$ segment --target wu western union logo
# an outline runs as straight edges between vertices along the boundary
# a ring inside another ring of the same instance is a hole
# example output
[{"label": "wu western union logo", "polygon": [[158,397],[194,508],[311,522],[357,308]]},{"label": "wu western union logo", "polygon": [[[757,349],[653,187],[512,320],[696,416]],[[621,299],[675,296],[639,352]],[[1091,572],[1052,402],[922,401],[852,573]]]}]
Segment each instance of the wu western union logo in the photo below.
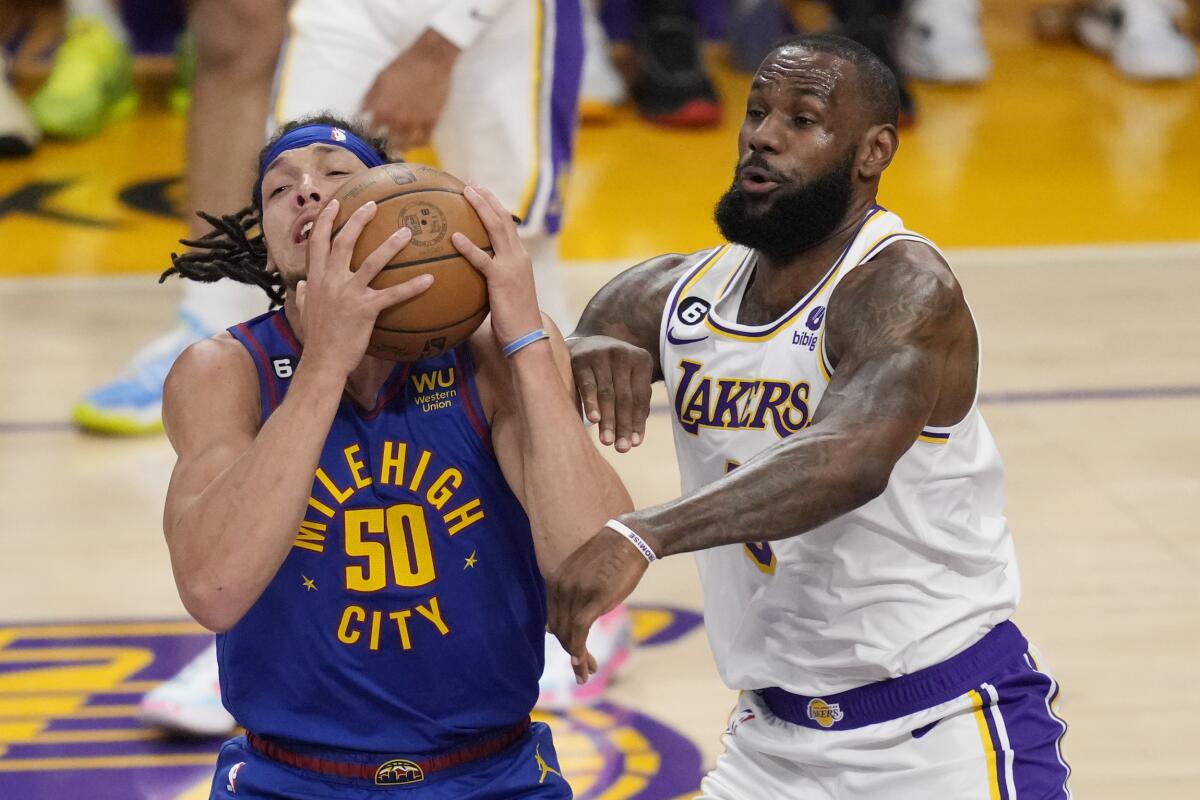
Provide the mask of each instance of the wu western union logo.
[{"label": "wu western union logo", "polygon": [[819,698],[815,698],[809,701],[807,708],[807,716],[824,728],[830,728],[845,717],[838,703],[830,704]]},{"label": "wu western union logo", "polygon": [[413,384],[417,395],[415,401],[422,411],[427,412],[449,407],[452,403],[457,394],[455,383],[455,371],[452,367],[432,372],[422,373],[412,376]]}]

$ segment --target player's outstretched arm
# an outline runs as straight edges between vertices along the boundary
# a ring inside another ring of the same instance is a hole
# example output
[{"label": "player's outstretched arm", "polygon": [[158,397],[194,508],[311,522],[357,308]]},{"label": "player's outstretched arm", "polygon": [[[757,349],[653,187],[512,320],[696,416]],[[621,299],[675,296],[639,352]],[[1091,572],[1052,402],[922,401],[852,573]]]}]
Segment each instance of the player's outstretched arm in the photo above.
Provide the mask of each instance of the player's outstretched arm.
[{"label": "player's outstretched arm", "polygon": [[[617,475],[594,446],[578,415],[566,347],[555,325],[538,310],[530,260],[519,239],[511,216],[489,191],[469,188],[465,193],[487,228],[495,255],[489,256],[460,234],[454,236],[455,245],[487,278],[492,313],[491,322],[471,339],[481,378],[480,388],[491,417],[493,445],[503,473],[530,518],[539,566],[544,576],[549,574],[604,521],[632,509],[632,501]],[[505,355],[504,347],[529,339],[530,343]],[[545,338],[527,337],[532,331],[545,331]]]},{"label": "player's outstretched arm", "polygon": [[670,291],[686,267],[686,255],[668,254],[641,263],[623,272],[611,280],[589,302],[574,333],[568,338],[574,378],[586,416],[599,426],[599,440],[623,453],[640,444],[644,438],[651,397],[651,385],[662,378],[658,339],[663,310]]},{"label": "player's outstretched arm", "polygon": [[187,610],[205,627],[218,632],[230,629],[261,595],[291,548],[308,499],[318,461],[350,371],[361,361],[376,317],[381,309],[418,295],[433,282],[428,274],[380,291],[369,288],[369,281],[412,237],[404,228],[368,257],[356,274],[347,267],[355,240],[374,211],[366,206],[355,213],[335,239],[330,231],[337,204],[332,202],[317,219],[310,239],[308,276],[299,313],[305,350],[283,401],[261,427],[257,371],[245,347],[226,334],[187,349],[177,360],[164,386],[163,422],[177,457],[164,508],[164,529],[179,594]]},{"label": "player's outstretched arm", "polygon": [[[959,287],[946,265],[930,255],[900,260],[882,257],[858,268],[837,288],[828,310],[828,340],[838,359],[832,381],[814,414],[812,425],[771,447],[717,481],[679,499],[622,516],[619,520],[639,534],[658,557],[730,544],[779,539],[803,533],[869,502],[885,489],[896,461],[911,447],[936,407],[968,410],[974,381],[945,381],[948,371],[957,376],[973,373],[975,353],[961,344],[972,339],[972,323]],[[647,568],[647,560],[623,535],[603,528],[565,562],[550,585],[551,629],[571,654],[579,654],[592,621],[621,601]]]}]

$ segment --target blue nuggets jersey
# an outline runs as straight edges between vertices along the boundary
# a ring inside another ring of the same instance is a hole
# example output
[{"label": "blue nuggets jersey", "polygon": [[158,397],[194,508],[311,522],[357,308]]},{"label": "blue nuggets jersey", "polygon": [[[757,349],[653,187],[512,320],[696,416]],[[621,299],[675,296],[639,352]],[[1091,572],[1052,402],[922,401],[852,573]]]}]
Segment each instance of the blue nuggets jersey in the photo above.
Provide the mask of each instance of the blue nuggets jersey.
[{"label": "blue nuggets jersey", "polygon": [[[346,749],[423,755],[447,749],[525,720],[535,702],[544,657],[545,589],[536,562],[528,518],[506,482],[492,452],[488,427],[474,384],[474,369],[467,344],[437,358],[396,365],[373,409],[364,409],[344,395],[328,435],[294,546],[262,596],[233,629],[217,638],[223,703],[241,724],[257,734]],[[229,329],[251,354],[258,370],[263,422],[281,404],[302,351],[282,311],[275,311]]]}]

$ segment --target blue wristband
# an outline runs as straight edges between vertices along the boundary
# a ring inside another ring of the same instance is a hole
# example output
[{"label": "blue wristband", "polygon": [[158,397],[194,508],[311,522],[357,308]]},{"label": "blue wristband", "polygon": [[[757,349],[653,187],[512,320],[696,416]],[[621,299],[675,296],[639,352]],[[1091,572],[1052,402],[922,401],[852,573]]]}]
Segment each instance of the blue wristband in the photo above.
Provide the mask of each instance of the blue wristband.
[{"label": "blue wristband", "polygon": [[543,329],[539,328],[515,340],[502,348],[502,353],[506,358],[510,358],[518,351],[538,341],[550,338],[550,335]]}]

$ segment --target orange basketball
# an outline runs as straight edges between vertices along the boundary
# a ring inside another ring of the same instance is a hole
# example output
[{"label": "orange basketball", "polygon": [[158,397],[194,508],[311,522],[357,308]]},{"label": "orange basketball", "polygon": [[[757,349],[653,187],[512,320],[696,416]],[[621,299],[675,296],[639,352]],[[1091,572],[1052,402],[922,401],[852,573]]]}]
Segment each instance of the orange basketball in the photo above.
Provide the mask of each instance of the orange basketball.
[{"label": "orange basketball", "polygon": [[458,230],[486,252],[491,252],[489,237],[477,213],[462,194],[465,184],[454,176],[424,164],[396,163],[372,168],[344,184],[334,196],[341,204],[333,224],[335,235],[358,208],[372,199],[377,205],[377,212],[358,238],[350,265],[356,270],[369,255],[401,226],[413,230],[413,240],[371,282],[373,288],[384,288],[426,273],[434,275],[435,281],[426,292],[408,301],[386,308],[378,318],[366,353],[395,361],[409,361],[437,356],[467,339],[490,313],[485,279],[453,246],[450,235]]}]

